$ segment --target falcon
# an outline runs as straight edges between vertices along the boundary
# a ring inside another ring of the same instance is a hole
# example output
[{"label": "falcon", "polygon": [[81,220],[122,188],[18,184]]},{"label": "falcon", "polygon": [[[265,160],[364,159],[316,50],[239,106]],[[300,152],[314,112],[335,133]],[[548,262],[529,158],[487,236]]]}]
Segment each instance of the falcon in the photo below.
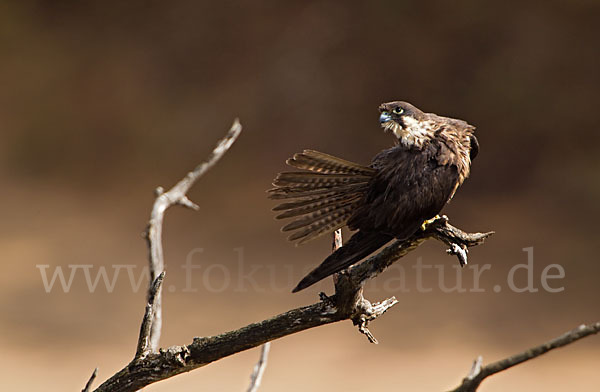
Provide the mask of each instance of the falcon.
[{"label": "falcon", "polygon": [[305,150],[287,160],[286,164],[303,171],[281,172],[273,182],[274,188],[268,191],[271,199],[285,200],[272,210],[280,212],[276,219],[293,218],[282,230],[291,233],[289,240],[302,244],[346,226],[355,232],[345,244],[330,255],[318,266],[298,283],[292,292],[297,292],[360,261],[393,239],[405,240],[422,227],[425,222],[435,217],[452,198],[458,188],[469,175],[471,162],[478,153],[479,145],[474,133],[475,127],[465,121],[423,112],[407,102],[397,101],[381,104],[379,121],[382,128],[396,137],[396,145],[376,155],[368,167],[313,150]]}]

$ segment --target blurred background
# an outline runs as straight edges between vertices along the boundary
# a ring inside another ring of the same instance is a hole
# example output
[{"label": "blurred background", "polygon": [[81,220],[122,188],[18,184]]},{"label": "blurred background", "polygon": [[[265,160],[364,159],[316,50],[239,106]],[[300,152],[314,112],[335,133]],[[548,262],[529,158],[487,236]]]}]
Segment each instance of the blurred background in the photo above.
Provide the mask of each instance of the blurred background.
[{"label": "blurred background", "polygon": [[[298,248],[287,242],[264,194],[275,174],[285,169],[285,159],[307,147],[365,164],[394,141],[379,128],[377,106],[384,101],[404,99],[427,111],[464,119],[477,126],[481,150],[468,180],[445,211],[452,223],[468,231],[497,231],[487,243],[470,251],[470,266],[457,275],[456,259],[446,256],[444,245],[429,241],[368,285],[365,296],[373,301],[395,295],[401,302],[370,326],[380,345],[371,345],[348,321],[315,329],[274,341],[261,390],[447,390],[457,385],[480,353],[486,364],[540,343],[582,324],[600,319],[600,245],[598,238],[600,163],[597,107],[600,84],[600,3],[592,0],[472,1],[219,2],[171,1],[70,2],[16,1],[0,3],[0,135],[0,246],[4,270],[0,277],[0,375],[6,390],[81,390],[95,366],[100,369],[97,385],[125,365],[133,355],[145,301],[146,246],[142,236],[158,186],[170,187],[205,157],[238,116],[245,131],[223,160],[191,190],[189,197],[201,206],[198,212],[177,208],[168,211],[164,228],[166,271],[162,346],[190,343],[194,336],[215,335],[317,300],[318,291],[332,292],[330,280],[294,295],[289,292],[306,271],[320,262],[331,250],[327,237]],[[481,391],[595,389],[600,386],[600,337],[591,337],[487,380]],[[259,352],[255,349],[146,388],[150,391],[189,390],[244,391]],[[521,293],[509,288],[510,275],[515,287],[532,289]],[[477,282],[474,268],[485,269]]]}]

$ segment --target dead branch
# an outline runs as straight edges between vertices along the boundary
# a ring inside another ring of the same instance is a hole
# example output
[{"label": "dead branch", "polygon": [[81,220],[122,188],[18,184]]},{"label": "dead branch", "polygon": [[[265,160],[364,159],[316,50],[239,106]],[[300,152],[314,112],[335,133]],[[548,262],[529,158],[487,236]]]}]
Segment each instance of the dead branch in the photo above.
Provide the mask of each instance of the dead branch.
[{"label": "dead branch", "polygon": [[445,218],[440,218],[439,221],[405,241],[397,241],[376,255],[340,274],[335,294],[323,301],[307,306],[291,310],[268,319],[216,336],[195,338],[192,343],[184,346],[176,346],[149,353],[144,358],[136,358],[120,371],[98,387],[95,391],[135,391],[147,385],[206,365],[210,363],[242,351],[257,347],[267,342],[308,329],[335,322],[350,319],[361,328],[366,329],[366,325],[383,313],[397,301],[393,297],[380,303],[372,304],[361,296],[364,282],[380,273],[396,260],[414,249],[426,239],[431,237],[442,238],[451,243],[465,243],[473,246],[482,242],[489,234],[468,234],[450,225]]},{"label": "dead branch", "polygon": [[247,392],[256,392],[261,384],[263,374],[267,364],[267,361],[270,348],[270,342],[266,342],[262,347],[260,356],[259,360],[255,366],[252,374],[251,375],[251,382]]},{"label": "dead branch", "polygon": [[[161,239],[163,217],[167,208],[177,203],[193,209],[199,208],[187,198],[186,193],[195,182],[222,157],[239,135],[242,126],[236,120],[227,135],[216,147],[206,162],[198,166],[168,192],[158,189],[146,235],[148,241],[151,272],[146,309],[140,330],[136,353],[132,361],[97,388],[97,392],[135,391],[153,383],[203,366],[236,353],[256,347],[279,338],[311,328],[343,320],[352,320],[373,344],[377,342],[366,326],[398,301],[393,297],[377,303],[372,303],[363,297],[363,287],[366,281],[375,277],[400,258],[416,248],[427,239],[434,238],[454,248],[459,247],[465,251],[457,255],[461,264],[466,262],[466,249],[481,243],[493,233],[467,233],[449,224],[447,217],[438,217],[408,239],[394,242],[382,251],[361,263],[337,274],[335,281],[335,294],[330,297],[323,295],[323,300],[311,305],[291,310],[266,320],[215,336],[194,338],[193,343],[158,350],[161,324],[161,285],[164,274],[163,270],[164,264]],[[341,236],[336,241],[336,246],[340,246]]]},{"label": "dead branch", "polygon": [[156,312],[156,306],[165,274],[164,270],[152,283],[149,288],[148,299],[145,312],[140,330],[140,334],[138,339],[138,343],[135,357],[140,358],[144,356],[149,352],[152,351],[150,347],[150,340],[151,330]]},{"label": "dead branch", "polygon": [[600,332],[600,322],[588,325],[582,325],[558,337],[540,345],[531,348],[525,351],[482,367],[482,357],[480,356],[475,360],[471,369],[467,377],[463,379],[461,385],[449,392],[475,392],[485,378],[524,362],[533,359],[554,349],[562,347],[583,338]]},{"label": "dead branch", "polygon": [[[162,243],[162,225],[165,211],[170,207],[177,204],[196,210],[200,207],[189,200],[186,194],[196,181],[218,162],[236,140],[242,129],[241,125],[236,118],[227,135],[219,142],[205,162],[199,165],[189,173],[166,193],[161,186],[156,189],[156,199],[153,206],[150,219],[145,234],[149,250],[150,280],[148,294],[148,299],[150,299],[152,285],[164,269],[164,263]],[[156,294],[154,309],[154,314],[151,320],[147,349],[154,352],[158,349],[162,325],[161,294],[160,289]]]}]

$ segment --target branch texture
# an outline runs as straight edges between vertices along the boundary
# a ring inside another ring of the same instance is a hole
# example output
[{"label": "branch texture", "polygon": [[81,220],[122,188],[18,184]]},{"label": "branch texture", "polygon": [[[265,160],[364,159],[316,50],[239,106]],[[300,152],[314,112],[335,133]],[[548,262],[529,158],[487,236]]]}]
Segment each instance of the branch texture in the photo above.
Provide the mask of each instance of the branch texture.
[{"label": "branch texture", "polygon": [[152,283],[149,289],[148,300],[140,331],[136,353],[136,358],[139,358],[145,355],[150,351],[150,339],[152,324],[155,315],[157,302],[165,274],[164,270]]}]

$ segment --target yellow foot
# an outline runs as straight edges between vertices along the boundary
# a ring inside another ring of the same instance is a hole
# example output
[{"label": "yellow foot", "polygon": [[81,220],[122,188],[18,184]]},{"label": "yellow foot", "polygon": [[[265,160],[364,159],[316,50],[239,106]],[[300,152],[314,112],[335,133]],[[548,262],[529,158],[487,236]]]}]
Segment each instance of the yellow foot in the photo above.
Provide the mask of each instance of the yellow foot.
[{"label": "yellow foot", "polygon": [[434,217],[430,219],[424,221],[421,226],[422,231],[425,231],[429,225],[433,223],[439,219],[441,219],[440,215],[439,214]]}]

